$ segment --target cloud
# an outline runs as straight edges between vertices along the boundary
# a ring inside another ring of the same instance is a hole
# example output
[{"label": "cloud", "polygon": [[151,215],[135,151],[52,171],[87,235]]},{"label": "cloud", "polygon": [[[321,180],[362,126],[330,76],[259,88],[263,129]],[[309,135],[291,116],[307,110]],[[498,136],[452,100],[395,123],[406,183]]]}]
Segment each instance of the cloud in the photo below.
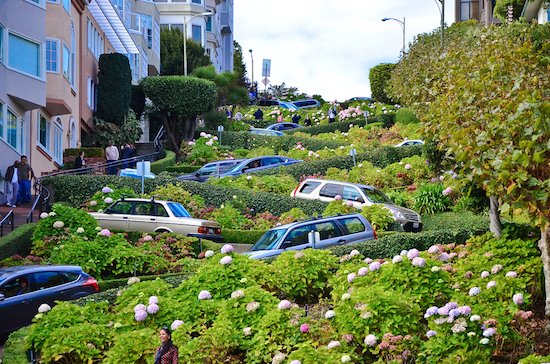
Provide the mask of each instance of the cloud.
[{"label": "cloud", "polygon": [[[345,1],[323,0],[234,0],[234,39],[242,46],[249,77],[251,60],[247,49],[253,49],[255,81],[261,81],[262,59],[272,59],[270,83],[297,87],[299,91],[311,94],[321,94],[325,100],[344,100],[354,96],[370,96],[371,92],[368,77],[369,69],[377,64],[397,62],[402,46],[402,27],[397,21],[381,22],[384,17],[405,18],[407,45],[419,33],[430,32],[439,27],[440,14],[435,0],[387,0],[383,2],[368,0]],[[454,21],[454,2],[447,0],[445,17],[447,25]],[[263,90],[263,84],[259,83],[259,88]]]}]

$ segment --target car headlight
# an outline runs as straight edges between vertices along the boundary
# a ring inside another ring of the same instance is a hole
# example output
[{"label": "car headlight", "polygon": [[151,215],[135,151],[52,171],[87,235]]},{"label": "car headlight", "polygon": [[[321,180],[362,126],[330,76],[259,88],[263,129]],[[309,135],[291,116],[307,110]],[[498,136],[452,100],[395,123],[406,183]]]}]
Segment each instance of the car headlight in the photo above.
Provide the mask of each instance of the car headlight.
[{"label": "car headlight", "polygon": [[405,218],[405,217],[399,210],[393,209],[389,209],[392,214],[393,214],[395,219],[398,220],[404,220]]}]

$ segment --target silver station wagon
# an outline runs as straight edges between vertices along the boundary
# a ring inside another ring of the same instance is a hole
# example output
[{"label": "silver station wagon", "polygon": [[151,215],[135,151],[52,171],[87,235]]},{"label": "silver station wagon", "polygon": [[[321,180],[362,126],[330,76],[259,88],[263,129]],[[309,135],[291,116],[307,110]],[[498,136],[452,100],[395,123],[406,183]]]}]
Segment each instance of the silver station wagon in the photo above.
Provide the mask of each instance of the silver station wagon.
[{"label": "silver station wagon", "polygon": [[90,213],[98,222],[101,228],[116,230],[146,232],[171,232],[188,236],[193,236],[215,241],[222,241],[220,224],[214,221],[192,218],[186,209],[178,202],[151,199],[131,198],[117,200],[103,212],[94,212]]},{"label": "silver station wagon", "polygon": [[[249,252],[243,253],[254,259],[259,259],[270,258],[278,255],[287,250],[301,250],[310,248],[321,249],[368,240],[376,239],[376,234],[368,220],[360,214],[348,214],[291,223],[274,228],[266,232],[254,245]],[[317,237],[312,239],[311,232],[318,233]]]},{"label": "silver station wagon", "polygon": [[320,200],[327,202],[334,201],[339,195],[343,201],[351,201],[354,207],[360,208],[374,204],[381,204],[389,210],[393,214],[395,221],[401,225],[404,231],[411,232],[419,232],[423,229],[420,215],[414,211],[394,204],[382,191],[372,186],[339,181],[311,178],[307,178],[299,184],[297,188],[289,196],[304,199]]}]

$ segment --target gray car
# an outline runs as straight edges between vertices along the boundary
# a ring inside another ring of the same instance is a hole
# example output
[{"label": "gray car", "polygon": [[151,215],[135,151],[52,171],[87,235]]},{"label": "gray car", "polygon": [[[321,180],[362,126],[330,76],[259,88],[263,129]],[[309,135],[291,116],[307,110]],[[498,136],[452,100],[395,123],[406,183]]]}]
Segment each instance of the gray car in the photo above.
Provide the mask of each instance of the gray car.
[{"label": "gray car", "polygon": [[[274,257],[287,250],[301,250],[309,248],[322,249],[368,240],[376,239],[376,234],[370,223],[365,217],[360,214],[349,214],[291,223],[274,228],[265,233],[254,245],[249,252],[243,253],[254,259],[262,259]],[[318,232],[318,240],[310,238],[310,232]]]}]

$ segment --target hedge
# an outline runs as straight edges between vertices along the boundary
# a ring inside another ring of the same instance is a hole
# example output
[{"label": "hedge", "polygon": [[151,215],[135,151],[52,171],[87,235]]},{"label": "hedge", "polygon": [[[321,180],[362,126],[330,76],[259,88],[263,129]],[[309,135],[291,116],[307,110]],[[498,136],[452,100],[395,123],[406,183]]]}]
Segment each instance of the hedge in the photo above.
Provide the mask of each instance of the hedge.
[{"label": "hedge", "polygon": [[251,245],[256,243],[259,239],[267,230],[242,230],[222,229],[222,235],[225,243],[232,244],[232,243],[243,244],[249,244]]},{"label": "hedge", "polygon": [[[98,284],[101,291],[106,291],[115,288],[123,287],[127,284],[129,277],[125,277],[127,278],[122,278],[106,280],[98,280]],[[178,277],[179,283],[187,278],[195,272],[179,272],[177,273],[170,273],[159,275],[155,275],[139,276],[140,281],[145,281],[154,280],[158,278],[165,279],[171,277]],[[173,278],[169,281],[175,281]]]},{"label": "hedge", "polygon": [[[149,193],[158,187],[171,183],[179,183],[192,194],[201,196],[207,205],[219,206],[233,200],[234,195],[248,207],[253,209],[258,213],[269,211],[275,215],[279,215],[290,210],[295,207],[302,209],[307,215],[319,215],[326,207],[327,203],[314,200],[305,200],[264,192],[257,192],[221,186],[213,186],[191,181],[180,181],[172,177],[158,176],[155,179],[145,179],[144,193]],[[42,180],[43,184],[52,194],[52,202],[67,202],[73,206],[78,207],[95,193],[107,185],[113,188],[128,187],[139,193],[141,189],[141,180],[137,179],[114,176],[70,175],[47,177]]]},{"label": "hedge", "polygon": [[28,223],[18,227],[12,232],[5,236],[0,239],[0,260],[8,258],[18,254],[22,256],[26,256],[29,255],[32,247],[32,237],[34,230],[36,226],[36,223]]},{"label": "hedge", "polygon": [[345,121],[340,121],[332,123],[316,125],[307,127],[294,129],[285,131],[286,134],[291,135],[300,132],[306,133],[312,135],[316,135],[324,133],[331,133],[337,130],[341,132],[346,132],[350,129],[350,125],[355,126],[364,127],[368,125],[376,124],[380,125],[381,120],[378,117],[374,116],[370,117],[366,120],[364,118],[356,119]]},{"label": "hedge", "polygon": [[85,157],[92,158],[104,158],[104,150],[103,148],[95,147],[84,147],[82,148],[69,148],[64,150],[63,153],[63,157],[74,157],[79,156],[81,152],[85,152]]},{"label": "hedge", "polygon": [[176,161],[176,155],[173,151],[167,150],[166,149],[166,154],[164,158],[158,160],[151,163],[151,172],[155,174],[157,174],[161,172],[166,170],[169,166],[171,166],[175,165]]},{"label": "hedge", "polygon": [[425,231],[417,233],[396,233],[383,236],[376,240],[371,240],[343,246],[339,246],[331,249],[336,255],[341,256],[347,254],[352,250],[356,249],[364,256],[372,259],[383,258],[390,258],[399,254],[403,250],[408,250],[415,248],[421,251],[426,250],[431,246],[435,244],[446,244],[455,243],[462,244],[466,242],[470,237],[484,233],[488,231],[488,226],[484,228],[477,227],[471,228],[449,229],[445,229],[434,231]]},{"label": "hedge", "polygon": [[[355,158],[356,162],[369,161],[376,167],[383,168],[393,163],[399,162],[404,158],[416,155],[421,155],[422,151],[422,146],[417,145],[413,146],[399,147],[384,146],[373,148],[366,152],[357,154]],[[351,169],[353,166],[353,160],[351,156],[339,156],[330,158],[299,163],[285,167],[284,172],[299,180],[301,176],[309,176],[317,174],[324,174],[328,168]],[[256,173],[261,175],[276,174],[280,172],[280,168],[273,168]]]}]

